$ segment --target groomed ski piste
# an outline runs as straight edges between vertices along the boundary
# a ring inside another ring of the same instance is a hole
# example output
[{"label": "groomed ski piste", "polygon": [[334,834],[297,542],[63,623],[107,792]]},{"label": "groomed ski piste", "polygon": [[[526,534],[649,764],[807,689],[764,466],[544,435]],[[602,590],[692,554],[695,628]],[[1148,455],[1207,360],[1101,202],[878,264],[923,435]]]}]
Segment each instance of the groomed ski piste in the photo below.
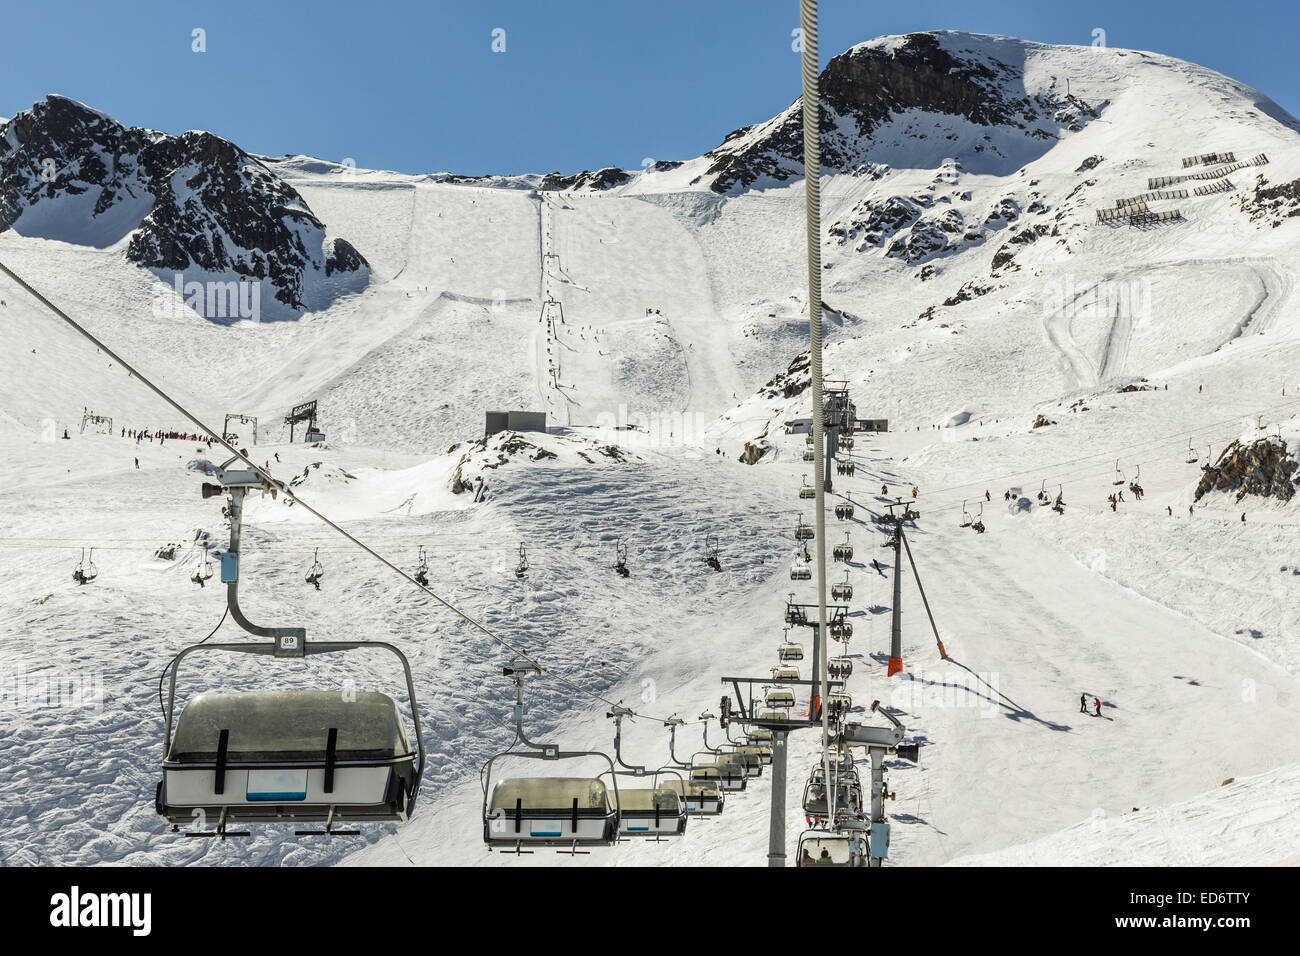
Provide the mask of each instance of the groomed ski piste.
[{"label": "groomed ski piste", "polygon": [[[1098,116],[1045,140],[919,110],[875,131],[869,155],[882,174],[826,173],[823,189],[827,380],[846,381],[862,417],[889,420],[889,432],[857,437],[854,477],[836,477],[833,501],[853,499],[853,521],[827,520],[827,549],[851,531],[854,720],[876,699],[904,722],[921,759],[889,762],[890,865],[1220,865],[1300,863],[1300,502],[1216,493],[1193,501],[1202,466],[1230,442],[1272,435],[1300,444],[1300,312],[1294,295],[1300,216],[1253,222],[1243,204],[1260,172],[1274,185],[1300,178],[1300,124],[1264,96],[1210,70],[1155,54],[944,33],[944,48],[1020,64],[1027,95],[1065,76]],[[624,757],[652,767],[668,760],[661,717],[717,712],[724,674],[766,675],[775,660],[787,595],[815,602],[812,584],[789,580],[795,523],[813,516],[796,492],[810,468],[784,422],[811,414],[808,390],[763,389],[808,347],[802,180],[765,178],[721,196],[708,188],[708,157],[636,174],[612,189],[537,192],[537,176],[458,183],[293,157],[266,162],[371,263],[370,285],[297,320],[254,323],[157,314],[160,278],[125,261],[122,249],[0,232],[0,259],[218,430],[227,412],[259,416],[261,441],[239,443],[311,504],[408,570],[425,547],[434,591],[561,675],[648,716],[623,724]],[[0,675],[102,686],[97,706],[44,706],[9,682],[0,734],[0,858],[5,864],[762,865],[766,860],[770,773],[670,842],[630,841],[583,856],[495,854],[483,847],[481,767],[514,738],[508,653],[285,500],[252,499],[246,516],[241,599],[254,621],[305,625],[310,638],[393,641],[411,659],[430,760],[412,821],[315,842],[273,825],[225,842],[172,835],[153,809],[164,739],[157,682],[170,657],[211,632],[224,612],[224,588],[195,586],[201,532],[225,547],[219,499],[201,500],[199,461],[220,461],[219,449],[180,440],[134,442],[120,428],[193,428],[5,278],[0,284],[6,374],[0,392]],[[920,195],[976,228],[1005,197],[1019,209],[1016,224],[911,260],[831,234],[863,201]],[[198,658],[181,675],[182,690],[345,687],[402,695],[399,672],[379,658],[332,655],[303,662]],[[1237,191],[1177,200],[1183,218],[1142,228],[1096,222],[1095,209],[1148,191],[1149,178],[1184,173],[1181,159],[1213,149],[1268,155],[1268,165],[1233,173]],[[891,599],[891,554],[870,515],[916,486],[920,521],[907,533],[949,660],[941,660],[913,581],[903,579],[904,673],[886,679]],[[529,683],[528,736],[573,750],[612,750],[607,706],[543,677]],[[821,742],[810,730],[791,736],[788,846],[804,828],[799,797]],[[480,438],[487,409],[545,409],[552,430]],[[291,445],[281,419],[295,403],[318,398],[325,442]],[[1075,308],[1091,288],[1134,288],[1140,309]],[[1056,230],[1013,244],[1015,269],[991,264],[1008,239],[1036,221]],[[93,548],[98,579],[80,587],[70,577],[83,549]],[[1146,493],[1110,508],[1118,472]],[[113,434],[79,429],[84,410],[113,418]],[[701,748],[695,723],[678,730],[679,757]],[[706,534],[720,538],[720,573],[702,562]],[[628,545],[628,578],[613,573],[616,540]],[[314,557],[325,569],[320,591],[303,582]],[[986,534],[962,526],[963,510],[982,513]],[[1079,712],[1080,694],[1101,699],[1101,717]],[[768,447],[756,465],[740,461],[747,443]],[[1037,502],[1061,489],[1064,515]],[[514,575],[521,541],[530,570]],[[972,279],[990,292],[958,296]]]}]

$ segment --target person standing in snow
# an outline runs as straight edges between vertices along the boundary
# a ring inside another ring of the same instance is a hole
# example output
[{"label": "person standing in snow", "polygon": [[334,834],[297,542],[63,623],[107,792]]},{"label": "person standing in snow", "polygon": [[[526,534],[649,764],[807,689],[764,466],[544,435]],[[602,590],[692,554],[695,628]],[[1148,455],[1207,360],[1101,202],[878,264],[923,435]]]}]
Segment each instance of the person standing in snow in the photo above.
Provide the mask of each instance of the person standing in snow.
[{"label": "person standing in snow", "polygon": [[1094,698],[1095,716],[1101,716],[1101,706],[1100,702],[1098,698]]},{"label": "person standing in snow", "polygon": [[1009,501],[1011,497],[1010,492],[1009,490],[1008,490],[1004,492],[1004,501]]},{"label": "person standing in snow", "polygon": [[1189,505],[1189,509],[1188,510],[1189,516],[1192,516],[1194,507],[1193,505]]},{"label": "person standing in snow", "polygon": [[991,500],[990,494],[988,490],[986,488],[986,502]]},{"label": "person standing in snow", "polygon": [[1246,521],[1246,517],[1245,513],[1242,513],[1240,520],[1244,523]]},{"label": "person standing in snow", "polygon": [[137,456],[134,460],[136,470],[140,469],[138,457]]},{"label": "person standing in snow", "polygon": [[1172,508],[1171,506],[1167,506],[1168,515],[1172,517]]},{"label": "person standing in snow", "polygon": [[1088,714],[1086,698],[1086,694],[1081,694],[1080,701],[1080,712]]}]

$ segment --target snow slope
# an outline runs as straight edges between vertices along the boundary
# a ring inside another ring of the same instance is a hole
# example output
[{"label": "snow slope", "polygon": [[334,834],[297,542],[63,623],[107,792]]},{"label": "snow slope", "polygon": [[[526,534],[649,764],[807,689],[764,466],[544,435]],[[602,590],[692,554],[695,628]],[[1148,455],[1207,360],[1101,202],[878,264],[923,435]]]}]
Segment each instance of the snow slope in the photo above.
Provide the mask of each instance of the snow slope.
[{"label": "snow slope", "polygon": [[[1255,175],[1279,185],[1300,177],[1296,122],[1260,94],[1206,69],[1153,54],[939,33],[941,48],[974,61],[1011,63],[1016,93],[1051,101],[1060,76],[1097,116],[1039,137],[927,110],[893,114],[863,138],[863,162],[828,175],[824,187],[828,378],[847,380],[862,417],[889,419],[891,432],[857,441],[857,476],[835,484],[857,504],[852,695],[861,721],[874,698],[893,708],[922,746],[920,764],[890,767],[893,862],[1286,862],[1290,857],[1246,838],[1267,820],[1279,843],[1294,843],[1298,646],[1297,504],[1214,498],[1188,509],[1206,450],[1277,427],[1293,449],[1300,438],[1295,248],[1300,218],[1255,218]],[[711,156],[637,174],[615,187],[538,192],[539,178],[471,181],[351,169],[300,157],[273,164],[334,234],[348,236],[372,267],[367,290],[291,322],[217,324],[151,313],[158,280],[107,250],[3,233],[0,257],[219,429],[227,411],[259,416],[260,441],[249,450],[314,503],[407,568],[424,545],[438,592],[591,691],[658,717],[716,709],[724,674],[767,674],[788,592],[813,593],[787,576],[802,473],[803,436],[783,434],[781,422],[810,414],[808,391],[761,390],[807,346],[801,183],[794,177],[715,191]],[[250,508],[244,605],[255,620],[397,642],[412,658],[431,757],[421,807],[410,824],[312,845],[268,827],[246,842],[186,841],[166,834],[151,809],[162,735],[155,684],[166,659],[218,623],[223,595],[188,581],[202,558],[195,534],[223,535],[216,501],[202,501],[190,462],[213,454],[188,442],[151,443],[79,431],[83,408],[113,418],[114,427],[180,427],[177,416],[7,282],[0,282],[7,379],[0,384],[0,674],[83,678],[104,689],[101,708],[50,707],[6,683],[0,734],[0,856],[12,863],[762,864],[766,850],[768,774],[712,821],[692,820],[686,839],[567,858],[490,856],[481,845],[479,767],[510,740],[511,687],[499,674],[509,655],[281,500]],[[940,662],[914,587],[904,584],[905,674],[885,680],[890,591],[870,559],[889,564],[870,516],[884,482],[894,495],[918,484],[921,519],[910,538],[950,660]],[[1213,149],[1270,160],[1232,173],[1233,191],[1150,203],[1185,218],[1144,227],[1098,223],[1095,210],[1148,191],[1149,178],[1185,174],[1181,159]],[[394,686],[390,666],[358,658],[257,666],[214,659],[186,686]],[[576,747],[610,747],[607,707],[543,679],[531,694],[530,735]],[[487,409],[546,408],[555,433],[536,439],[552,454],[489,468],[493,452],[473,449]],[[646,717],[624,727],[626,756],[653,765],[667,755],[662,722]],[[325,444],[287,446],[286,410],[317,397]],[[1067,514],[1010,511],[1004,490],[1062,492]],[[818,741],[809,733],[792,741],[789,805],[795,807]],[[1208,814],[1226,817],[1210,846],[1160,839],[1161,825],[1185,834]],[[481,503],[448,487],[465,454],[488,487]],[[100,579],[81,589],[69,579],[82,547],[95,546]],[[782,117],[743,135],[746,161],[765,155]],[[1147,494],[1109,509],[1117,469]],[[723,573],[701,562],[705,534],[721,536]],[[320,593],[301,582],[314,554],[327,569]],[[616,539],[629,545],[629,579],[612,573]],[[755,467],[737,460],[747,441],[772,447]],[[960,527],[986,494],[983,536]],[[1079,694],[1103,700],[1103,718],[1079,714]],[[532,565],[523,581],[512,572],[521,541]],[[1115,837],[1084,848],[1099,818]],[[884,37],[864,47],[888,53],[903,41]],[[175,562],[152,556],[177,541]]]}]

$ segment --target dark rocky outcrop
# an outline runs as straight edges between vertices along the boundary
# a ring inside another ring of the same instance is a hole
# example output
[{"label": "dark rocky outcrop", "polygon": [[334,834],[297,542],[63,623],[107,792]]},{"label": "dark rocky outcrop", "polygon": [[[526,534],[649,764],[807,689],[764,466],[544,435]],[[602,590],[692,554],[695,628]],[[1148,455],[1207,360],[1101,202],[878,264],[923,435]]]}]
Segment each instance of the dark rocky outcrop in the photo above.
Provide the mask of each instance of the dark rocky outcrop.
[{"label": "dark rocky outcrop", "polygon": [[[197,130],[173,137],[156,131],[126,126],[78,102],[59,96],[51,96],[0,126],[0,230],[23,227],[23,216],[35,207],[43,207],[36,235],[104,247],[130,235],[126,257],[141,266],[184,274],[187,280],[203,274],[264,281],[276,301],[294,311],[318,306],[307,290],[311,274],[364,277],[370,269],[364,257],[344,239],[330,239],[299,193],[261,161],[219,136]],[[62,214],[45,211],[49,205],[64,207]]]},{"label": "dark rocky outcrop", "polygon": [[1290,501],[1295,493],[1297,462],[1289,455],[1286,441],[1277,438],[1267,438],[1249,442],[1235,441],[1227,447],[1215,464],[1205,466],[1194,496],[1197,501],[1212,491],[1235,493],[1236,500],[1240,501],[1247,495],[1276,498],[1282,501]]},{"label": "dark rocky outcrop", "polygon": [[[823,166],[831,172],[849,172],[870,161],[867,153],[880,126],[909,111],[943,114],[983,127],[1011,127],[1035,139],[1052,140],[1056,133],[1043,128],[1064,125],[1077,129],[1097,113],[1076,97],[1053,93],[1025,94],[1021,68],[987,57],[950,52],[939,33],[914,33],[886,45],[877,43],[858,46],[831,59],[821,74],[820,142]],[[711,179],[710,188],[720,193],[748,187],[763,178],[784,181],[802,174],[802,115],[797,103],[769,123],[737,129],[706,156],[713,160],[703,177]]]}]

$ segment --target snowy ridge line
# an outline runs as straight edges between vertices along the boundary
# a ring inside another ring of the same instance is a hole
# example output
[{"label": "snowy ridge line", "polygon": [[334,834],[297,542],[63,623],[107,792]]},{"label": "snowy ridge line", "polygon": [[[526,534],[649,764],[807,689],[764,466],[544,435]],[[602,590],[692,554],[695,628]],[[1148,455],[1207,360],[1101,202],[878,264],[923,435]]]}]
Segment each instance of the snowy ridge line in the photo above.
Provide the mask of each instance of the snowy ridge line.
[{"label": "snowy ridge line", "polygon": [[[1240,432],[1240,416],[1157,439],[1059,462],[1049,462],[1044,467],[1070,465],[1098,458],[1108,459],[1133,450],[1158,447],[1193,436],[1211,429],[1234,427],[1234,435]],[[980,485],[989,486],[1024,477],[1024,471],[984,479],[927,492],[927,496],[946,494],[950,492],[974,489]],[[1101,467],[1099,463],[1084,470],[1060,475],[1048,480],[1049,484],[1093,476],[1093,468]],[[1252,415],[1263,415],[1300,404],[1300,399],[1296,399],[1252,413]],[[960,507],[960,503],[927,507],[929,511],[954,511]],[[1212,436],[1218,438],[1220,433]]]},{"label": "snowy ridge line", "polygon": [[[286,483],[280,482],[227,441],[220,431],[210,428],[115,352],[0,261],[0,270],[43,305],[106,355],[111,358],[199,429],[200,433],[212,436],[237,458],[246,464],[268,485],[277,486],[294,502],[410,583],[502,647],[567,687],[609,706],[620,704],[585,688],[568,678],[548,670],[537,660],[498,636],[477,620],[453,605],[426,586],[420,584],[409,574],[324,515],[298,496]],[[663,722],[667,718],[633,712],[630,716],[640,716]]]}]

